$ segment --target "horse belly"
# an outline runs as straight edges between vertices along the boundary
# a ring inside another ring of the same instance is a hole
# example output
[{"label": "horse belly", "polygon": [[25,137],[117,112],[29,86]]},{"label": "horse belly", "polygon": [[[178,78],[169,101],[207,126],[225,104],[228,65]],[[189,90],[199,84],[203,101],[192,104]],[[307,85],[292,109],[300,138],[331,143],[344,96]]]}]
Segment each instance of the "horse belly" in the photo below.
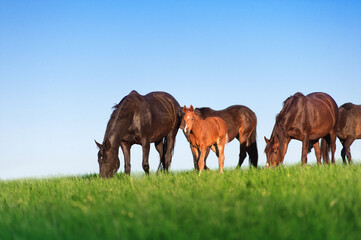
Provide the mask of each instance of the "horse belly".
[{"label": "horse belly", "polygon": [[319,125],[314,127],[311,132],[310,131],[309,137],[311,140],[315,140],[323,137],[329,134],[334,125],[331,124],[322,124],[324,125]]},{"label": "horse belly", "polygon": [[318,139],[323,137],[330,133],[330,132],[334,127],[336,123],[336,121],[335,116],[334,116],[330,113],[329,108],[315,108],[313,121],[311,121],[312,125],[312,128],[309,137],[312,140]]},{"label": "horse belly", "polygon": [[354,130],[355,134],[357,139],[361,139],[361,108],[359,108],[357,114],[356,113],[353,117],[354,119],[353,124],[355,129]]},{"label": "horse belly", "polygon": [[357,139],[361,139],[361,124],[355,124],[355,131],[356,137]]},{"label": "horse belly", "polygon": [[150,127],[150,131],[152,132],[150,140],[150,142],[156,142],[161,140],[165,137],[172,131],[173,127],[173,123],[170,121],[166,119],[161,119],[158,121],[153,121],[152,125]]}]

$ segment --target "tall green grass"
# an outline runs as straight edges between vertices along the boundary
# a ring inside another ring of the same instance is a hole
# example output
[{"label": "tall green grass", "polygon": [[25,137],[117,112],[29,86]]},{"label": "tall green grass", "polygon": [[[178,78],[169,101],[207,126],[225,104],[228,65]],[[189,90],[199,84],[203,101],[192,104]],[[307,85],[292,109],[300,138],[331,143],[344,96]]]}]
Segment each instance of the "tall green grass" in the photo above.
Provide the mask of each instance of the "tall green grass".
[{"label": "tall green grass", "polygon": [[112,179],[101,179],[96,175],[77,177],[31,180],[0,181],[0,239],[220,239],[359,239],[361,235],[361,166],[299,166],[270,169],[227,170],[221,175],[216,171],[204,171],[200,177],[194,171],[134,177],[117,175]]}]

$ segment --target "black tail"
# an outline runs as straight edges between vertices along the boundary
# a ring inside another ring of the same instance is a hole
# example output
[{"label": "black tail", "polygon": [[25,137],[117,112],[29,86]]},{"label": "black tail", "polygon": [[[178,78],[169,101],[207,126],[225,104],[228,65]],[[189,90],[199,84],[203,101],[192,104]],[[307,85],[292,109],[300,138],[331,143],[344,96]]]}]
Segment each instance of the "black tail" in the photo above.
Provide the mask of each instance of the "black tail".
[{"label": "black tail", "polygon": [[247,146],[246,150],[248,154],[251,165],[257,168],[258,162],[258,151],[256,138],[257,136],[256,131],[256,127],[255,127],[249,138],[247,142]]},{"label": "black tail", "polygon": [[165,136],[163,143],[163,151],[162,155],[160,159],[160,162],[158,167],[157,172],[165,170],[165,157],[167,149],[167,139]]},{"label": "black tail", "polygon": [[329,135],[321,139],[321,149],[323,160],[324,163],[329,164],[329,155],[331,147],[330,143],[330,139]]}]

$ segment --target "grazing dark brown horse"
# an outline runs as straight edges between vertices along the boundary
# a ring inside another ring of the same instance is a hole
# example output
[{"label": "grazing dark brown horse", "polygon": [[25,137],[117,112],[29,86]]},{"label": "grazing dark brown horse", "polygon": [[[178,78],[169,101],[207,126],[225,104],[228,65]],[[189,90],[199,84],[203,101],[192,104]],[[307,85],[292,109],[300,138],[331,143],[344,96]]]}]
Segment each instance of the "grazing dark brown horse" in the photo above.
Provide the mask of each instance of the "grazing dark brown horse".
[{"label": "grazing dark brown horse", "polygon": [[[236,138],[240,141],[240,150],[238,166],[239,168],[241,166],[248,153],[250,164],[255,167],[257,167],[258,159],[258,154],[256,138],[256,132],[257,118],[255,114],[252,110],[245,106],[239,105],[234,105],[219,111],[217,111],[207,107],[199,108],[195,108],[195,113],[200,116],[204,119],[208,117],[220,117],[226,122],[228,131],[227,131],[229,142]],[[197,148],[194,144],[194,139],[191,134],[187,138],[190,143],[194,161],[194,165],[197,170],[198,167],[198,159],[199,157]],[[209,149],[208,147],[205,157],[205,162],[209,153]],[[184,123],[183,120],[180,128],[184,130]],[[206,165],[204,169],[207,169]]]},{"label": "grazing dark brown horse", "polygon": [[348,160],[349,164],[352,164],[350,147],[353,142],[357,139],[361,139],[361,105],[356,105],[351,103],[347,103],[342,105],[339,109],[338,127],[337,132],[337,136],[344,147],[341,151],[341,155],[344,163],[346,163],[346,155]]},{"label": "grazing dark brown horse", "polygon": [[192,132],[192,139],[194,136],[194,144],[199,151],[200,159],[199,157],[198,165],[199,173],[201,173],[204,167],[205,154],[208,148],[212,147],[217,155],[219,163],[219,172],[222,173],[224,164],[224,149],[225,145],[228,141],[227,130],[227,126],[224,120],[218,117],[210,117],[203,119],[195,113],[192,104],[188,110],[185,105],[183,109],[184,113],[183,120],[185,125],[184,127],[184,131],[187,136]]},{"label": "grazing dark brown horse", "polygon": [[103,142],[103,144],[96,143],[99,148],[98,157],[100,172],[100,176],[105,177],[112,177],[119,168],[120,162],[118,157],[119,145],[123,151],[125,166],[125,173],[130,175],[130,149],[133,144],[138,144],[142,145],[143,155],[143,160],[142,165],[145,172],[149,174],[149,164],[148,159],[149,157],[150,143],[154,143],[157,150],[159,152],[161,161],[166,171],[170,166],[176,135],[180,125],[182,117],[182,110],[179,104],[170,94],[163,92],[152,92],[144,96],[141,95],[135,91],[132,91],[117,104],[108,123]]},{"label": "grazing dark brown horse", "polygon": [[283,108],[276,118],[276,120],[270,140],[265,137],[266,144],[265,152],[267,156],[267,167],[273,167],[277,165],[282,164],[287,150],[288,145],[291,139],[296,139],[302,141],[302,163],[307,164],[307,154],[311,143],[314,146],[318,163],[321,164],[321,152],[319,147],[318,140],[321,138],[325,139],[327,146],[323,151],[324,161],[328,162],[327,148],[331,147],[332,155],[332,163],[335,163],[334,156],[336,145],[336,140],[338,113],[338,107],[332,97],[325,93],[312,93],[306,96],[301,93],[297,93],[285,100]]}]

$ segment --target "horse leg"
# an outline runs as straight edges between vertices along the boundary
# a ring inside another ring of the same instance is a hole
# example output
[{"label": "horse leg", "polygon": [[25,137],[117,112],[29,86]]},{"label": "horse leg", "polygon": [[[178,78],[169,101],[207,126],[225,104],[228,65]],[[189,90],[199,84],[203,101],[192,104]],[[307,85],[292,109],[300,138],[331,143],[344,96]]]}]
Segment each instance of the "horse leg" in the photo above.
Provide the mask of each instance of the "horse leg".
[{"label": "horse leg", "polygon": [[343,162],[343,164],[347,164],[346,159],[346,151],[345,144],[345,140],[339,139],[343,147],[341,151],[341,155]]},{"label": "horse leg", "polygon": [[205,164],[204,162],[206,150],[207,147],[203,147],[205,146],[201,147],[200,148],[200,157],[198,162],[199,176],[204,168],[204,164]]},{"label": "horse leg", "polygon": [[124,158],[124,169],[126,174],[129,175],[130,175],[131,168],[130,159],[130,148],[131,148],[130,144],[123,142],[122,141],[120,145],[123,152]]},{"label": "horse leg", "polygon": [[199,153],[198,148],[195,147],[190,144],[190,148],[192,153],[194,163],[194,167],[197,171],[198,169]]},{"label": "horse leg", "polygon": [[332,159],[332,163],[335,164],[335,157],[336,145],[337,131],[337,127],[336,130],[332,129],[330,133],[330,143],[331,149]]},{"label": "horse leg", "polygon": [[[349,137],[348,137],[344,143],[343,145],[343,149],[345,149],[346,157],[347,155],[348,163],[351,164],[352,162],[351,158],[351,154],[350,147],[353,142],[354,142],[355,138]],[[345,163],[346,163],[345,159],[344,162]]]},{"label": "horse leg", "polygon": [[321,165],[321,152],[319,144],[319,141],[316,141],[313,145],[314,148],[317,161],[317,164],[320,165]]},{"label": "horse leg", "polygon": [[219,173],[223,173],[224,162],[225,158],[224,153],[225,141],[223,142],[221,142],[218,144],[217,145],[219,156],[218,155],[219,167]]},{"label": "horse leg", "polygon": [[244,158],[245,160],[247,154],[246,153],[246,142],[241,143],[240,141],[240,146],[239,161],[237,168],[240,168],[244,161]]},{"label": "horse leg", "polygon": [[204,170],[209,170],[209,169],[206,165],[206,159],[207,159],[210,152],[210,149],[215,152],[215,151],[216,150],[211,147],[207,147],[204,159]]},{"label": "horse leg", "polygon": [[157,174],[160,171],[164,170],[164,164],[165,166],[164,159],[164,149],[163,138],[161,141],[157,142],[154,143],[156,149],[159,154],[160,158],[159,167],[158,165]]},{"label": "horse leg", "polygon": [[310,144],[309,138],[306,136],[305,136],[302,142],[302,153],[301,160],[303,165],[306,165],[307,163],[307,157],[309,146],[309,142]]},{"label": "horse leg", "polygon": [[176,129],[175,133],[172,132],[168,134],[168,136],[166,138],[166,145],[165,162],[165,169],[167,172],[169,168],[171,163],[172,158],[172,154],[174,147],[175,143],[175,139],[178,129]]},{"label": "horse leg", "polygon": [[143,153],[143,157],[142,166],[144,171],[148,176],[149,174],[149,160],[148,162],[149,158],[150,144],[148,141],[143,141],[142,146]]}]

